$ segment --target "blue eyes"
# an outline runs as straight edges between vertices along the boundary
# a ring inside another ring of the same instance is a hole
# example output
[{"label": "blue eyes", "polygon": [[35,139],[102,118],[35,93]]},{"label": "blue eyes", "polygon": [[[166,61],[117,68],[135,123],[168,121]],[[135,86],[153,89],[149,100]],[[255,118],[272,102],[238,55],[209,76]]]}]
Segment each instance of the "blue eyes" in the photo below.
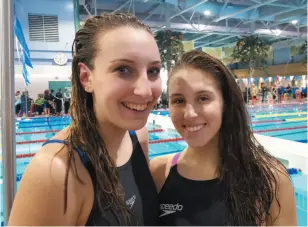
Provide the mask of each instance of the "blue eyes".
[{"label": "blue eyes", "polygon": [[[119,73],[120,76],[128,76],[134,73],[134,71],[128,66],[120,66],[115,69],[115,71]],[[152,77],[155,76],[153,77],[158,77],[160,74],[160,68],[156,67],[154,68],[149,68],[147,72],[148,76]]]}]

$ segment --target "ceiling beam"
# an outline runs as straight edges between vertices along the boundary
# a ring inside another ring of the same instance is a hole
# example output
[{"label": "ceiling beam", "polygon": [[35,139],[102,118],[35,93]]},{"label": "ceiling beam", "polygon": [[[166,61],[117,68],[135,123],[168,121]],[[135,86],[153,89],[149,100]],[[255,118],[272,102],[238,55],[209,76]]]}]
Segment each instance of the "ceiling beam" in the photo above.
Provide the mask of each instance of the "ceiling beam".
[{"label": "ceiling beam", "polygon": [[214,41],[199,45],[198,45],[194,48],[199,48],[205,46],[209,46],[209,45],[217,43],[231,38],[237,37],[237,35],[231,35],[233,36],[228,36],[221,39],[215,40]]},{"label": "ceiling beam", "polygon": [[277,0],[268,0],[265,2],[259,3],[255,5],[253,5],[244,9],[240,10],[225,16],[220,17],[214,20],[214,22],[219,22],[219,21],[227,19],[239,14],[252,10],[256,8],[258,8],[262,6],[267,5],[274,2],[279,1]]},{"label": "ceiling beam", "polygon": [[161,6],[161,4],[159,4],[155,9],[151,11],[147,17],[142,20],[142,22],[146,21],[148,19],[154,14],[157,12],[158,12],[158,10]]},{"label": "ceiling beam", "polygon": [[121,10],[122,9],[132,1],[130,0],[128,0],[128,1],[120,6],[111,13],[116,13],[116,12]]},{"label": "ceiling beam", "polygon": [[[206,36],[211,34],[228,35],[248,35],[253,34],[248,27],[242,27],[239,23],[232,27],[228,29],[224,26],[219,26],[200,24],[199,27],[199,31],[192,27],[191,23],[170,23],[170,28],[175,31],[178,31],[183,33],[187,33],[200,34],[200,37],[195,38],[199,41],[201,36]],[[146,22],[149,26],[156,30],[163,30],[162,21],[156,21],[160,18],[157,18],[152,17],[151,21]],[[264,26],[257,25],[255,30],[260,30],[256,33],[267,37],[275,37],[274,34],[269,31],[269,29],[264,29]],[[298,37],[298,32],[288,30],[282,32],[281,37]],[[86,19],[88,15],[82,14],[84,15],[80,15],[80,20],[82,21]],[[141,20],[147,16],[147,15],[138,14],[137,17]],[[307,34],[304,34],[303,38],[307,37]]]},{"label": "ceiling beam", "polygon": [[[261,16],[262,18],[262,20],[264,20],[268,17],[273,17],[281,14],[286,13],[297,10],[306,8],[307,7],[303,5],[298,7],[293,8],[289,8],[281,11],[278,11],[278,12],[267,15]],[[253,22],[259,21],[261,19],[258,19],[254,20],[250,20],[243,23],[246,24]]]},{"label": "ceiling beam", "polygon": [[193,9],[196,7],[197,7],[202,4],[208,1],[209,0],[202,0],[202,1],[196,4],[185,9],[180,12],[175,14],[170,17],[170,20],[178,16],[183,14],[184,13]]}]

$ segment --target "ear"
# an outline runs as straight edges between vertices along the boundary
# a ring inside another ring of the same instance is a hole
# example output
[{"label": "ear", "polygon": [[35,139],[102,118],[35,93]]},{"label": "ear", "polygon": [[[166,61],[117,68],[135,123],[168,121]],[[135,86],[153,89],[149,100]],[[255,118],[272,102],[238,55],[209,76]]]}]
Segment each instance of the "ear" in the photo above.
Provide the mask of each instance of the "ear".
[{"label": "ear", "polygon": [[93,92],[92,82],[91,73],[90,69],[83,63],[79,63],[78,65],[79,69],[79,75],[80,81],[82,85],[86,92],[91,93]]}]

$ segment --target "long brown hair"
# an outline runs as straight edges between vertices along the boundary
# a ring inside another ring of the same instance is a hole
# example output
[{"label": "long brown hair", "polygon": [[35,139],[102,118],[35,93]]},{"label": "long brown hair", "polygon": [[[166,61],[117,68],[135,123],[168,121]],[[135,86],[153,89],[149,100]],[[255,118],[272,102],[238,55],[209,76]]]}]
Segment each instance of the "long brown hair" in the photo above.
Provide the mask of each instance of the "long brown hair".
[{"label": "long brown hair", "polygon": [[124,13],[105,13],[101,15],[92,17],[86,20],[82,28],[76,33],[72,49],[73,56],[72,67],[72,91],[70,113],[72,121],[70,127],[70,132],[67,139],[69,146],[68,156],[69,156],[65,182],[65,213],[67,206],[67,194],[68,172],[71,166],[73,160],[73,149],[79,148],[87,155],[95,170],[96,185],[95,186],[95,197],[101,210],[108,208],[115,214],[120,225],[123,216],[125,224],[130,224],[129,212],[125,205],[123,195],[123,191],[119,181],[119,175],[114,163],[107,151],[104,140],[100,134],[97,119],[94,111],[92,94],[85,91],[80,81],[78,63],[84,63],[90,70],[94,69],[93,61],[97,53],[97,40],[99,36],[103,35],[108,31],[122,27],[130,27],[138,29],[142,29],[152,34],[150,28],[142,23],[133,15]]},{"label": "long brown hair", "polygon": [[280,205],[277,198],[278,186],[278,182],[274,172],[287,173],[285,167],[275,158],[268,153],[256,140],[249,125],[250,121],[241,91],[236,82],[233,74],[222,62],[206,53],[198,50],[194,50],[185,53],[182,57],[181,61],[177,64],[171,73],[169,81],[176,72],[183,68],[193,68],[205,72],[211,73],[217,82],[221,90],[224,102],[222,124],[219,133],[219,142],[220,162],[218,167],[220,182],[224,188],[224,201],[228,208],[229,213],[228,218],[228,225],[248,225],[261,224],[273,220],[269,212],[270,205],[274,199],[277,201],[280,211]]}]

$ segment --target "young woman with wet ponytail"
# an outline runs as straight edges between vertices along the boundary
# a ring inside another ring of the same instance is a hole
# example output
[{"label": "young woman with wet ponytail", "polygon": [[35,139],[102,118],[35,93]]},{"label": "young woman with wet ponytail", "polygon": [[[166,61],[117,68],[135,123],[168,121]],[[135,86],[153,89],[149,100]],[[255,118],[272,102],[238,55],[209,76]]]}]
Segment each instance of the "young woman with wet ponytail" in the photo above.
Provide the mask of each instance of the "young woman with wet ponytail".
[{"label": "young woman with wet ponytail", "polygon": [[159,51],[150,29],[130,14],[116,13],[92,17],[85,21],[84,25],[76,34],[73,46],[72,79],[72,95],[70,113],[72,120],[71,125],[60,132],[44,144],[41,149],[32,160],[25,171],[17,192],[9,220],[9,225],[21,226],[62,225],[155,225],[158,209],[157,193],[148,166],[148,135],[145,127],[148,116],[155,104],[161,93],[161,85],[160,72],[161,65]]}]

